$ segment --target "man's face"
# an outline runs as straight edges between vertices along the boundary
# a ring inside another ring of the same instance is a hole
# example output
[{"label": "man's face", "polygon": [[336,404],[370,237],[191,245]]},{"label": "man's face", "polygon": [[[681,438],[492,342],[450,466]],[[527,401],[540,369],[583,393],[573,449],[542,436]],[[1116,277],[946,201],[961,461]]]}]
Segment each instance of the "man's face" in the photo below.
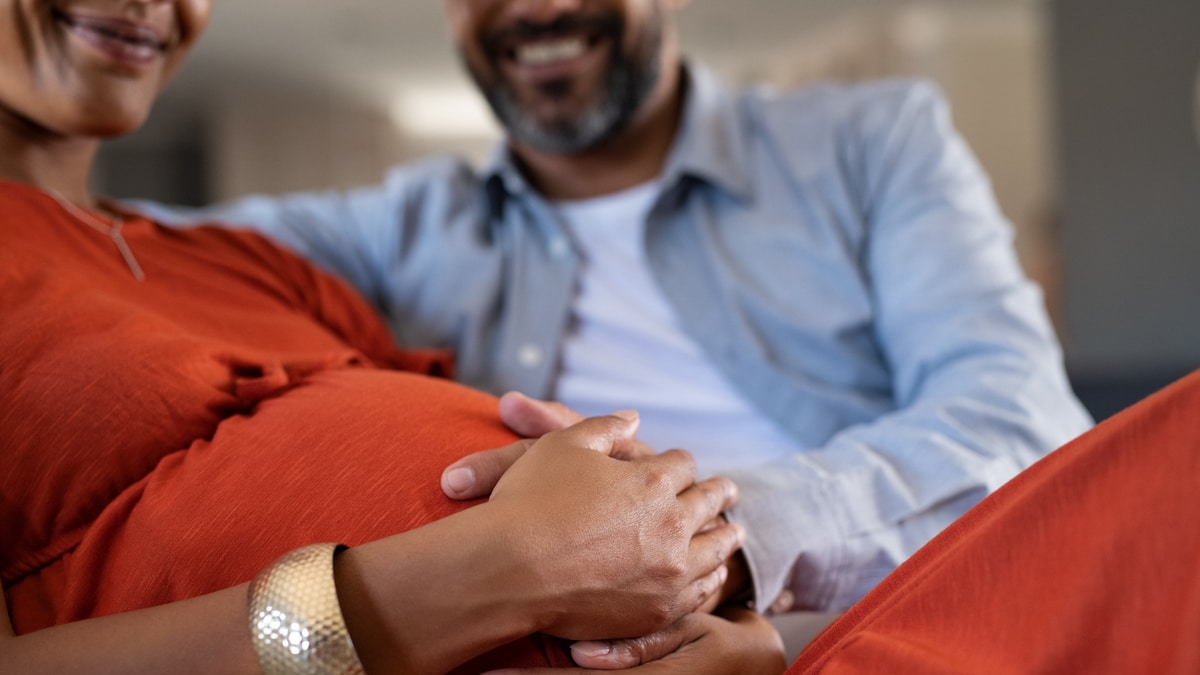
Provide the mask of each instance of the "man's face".
[{"label": "man's face", "polygon": [[623,130],[657,83],[661,72],[664,28],[663,0],[445,0],[451,32],[465,66],[509,134],[539,151],[557,154],[571,154],[592,148]]}]

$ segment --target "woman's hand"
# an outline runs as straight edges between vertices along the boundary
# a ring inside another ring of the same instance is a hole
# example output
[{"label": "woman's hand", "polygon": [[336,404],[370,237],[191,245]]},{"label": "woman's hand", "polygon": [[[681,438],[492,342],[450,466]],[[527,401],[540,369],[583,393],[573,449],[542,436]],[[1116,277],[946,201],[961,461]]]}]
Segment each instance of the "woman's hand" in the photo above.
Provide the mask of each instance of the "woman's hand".
[{"label": "woman's hand", "polygon": [[[560,403],[533,399],[516,392],[509,392],[499,399],[499,413],[502,420],[512,431],[526,438],[504,447],[482,451],[468,455],[448,466],[443,472],[441,482],[444,493],[452,499],[467,500],[487,496],[508,469],[537,439],[546,434],[564,429],[583,420],[583,416]],[[657,453],[643,442],[634,439],[611,450],[611,456],[620,459],[633,459],[652,456]]]},{"label": "woman's hand", "polygon": [[679,450],[632,460],[617,460],[613,455],[636,456],[637,416],[631,412],[585,420],[531,442],[495,485],[488,507],[501,514],[503,527],[492,531],[509,538],[505,544],[521,552],[526,565],[514,578],[542,609],[540,631],[571,639],[653,633],[694,610],[718,591],[728,576],[725,562],[740,546],[744,536],[738,525],[712,524],[717,515],[736,501],[736,486],[722,477],[695,483],[695,465],[690,455]]},{"label": "woman's hand", "polygon": [[[580,675],[611,675],[614,670],[627,669],[629,675],[775,675],[783,673],[787,666],[783,642],[773,626],[758,614],[744,608],[727,608],[716,615],[690,614],[661,632],[640,638],[613,641],[578,643],[572,646],[573,659],[582,667],[574,672]],[[505,669],[488,675],[563,675],[571,672],[560,669]]]},{"label": "woman's hand", "polygon": [[[503,475],[532,445],[538,437],[563,429],[584,419],[581,415],[559,403],[533,399],[516,392],[510,392],[499,399],[499,410],[501,418],[512,431],[528,438],[501,448],[483,451],[467,456],[450,465],[443,473],[441,482],[444,493],[455,499],[472,499],[488,495]],[[735,554],[727,562],[728,575],[719,592],[711,594],[701,606],[692,608],[707,612],[749,589],[750,580],[746,560],[741,554]],[[630,442],[624,442],[608,449],[608,454],[614,458],[631,459],[651,457],[656,454],[649,446],[635,439]],[[723,516],[718,515],[706,527],[719,527],[727,524]]]}]

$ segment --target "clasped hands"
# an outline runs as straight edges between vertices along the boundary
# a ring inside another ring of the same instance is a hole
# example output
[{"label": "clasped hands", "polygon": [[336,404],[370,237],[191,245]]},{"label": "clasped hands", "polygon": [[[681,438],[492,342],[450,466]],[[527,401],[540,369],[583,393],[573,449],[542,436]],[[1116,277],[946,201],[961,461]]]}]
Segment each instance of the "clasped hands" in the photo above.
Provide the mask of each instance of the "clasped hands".
[{"label": "clasped hands", "polygon": [[[578,665],[598,671],[631,668],[639,675],[690,673],[781,673],[785,667],[782,642],[771,625],[751,610],[721,604],[741,591],[748,579],[739,551],[745,532],[719,515],[737,500],[737,487],[725,477],[695,482],[695,461],[683,450],[656,453],[636,439],[638,417],[629,411],[587,420],[563,406],[509,393],[500,400],[501,419],[525,439],[504,447],[472,454],[447,467],[442,476],[442,490],[453,499],[471,499],[490,495],[490,503],[514,514],[545,513],[554,515],[528,532],[531,566],[545,614],[537,623],[541,632],[573,640],[572,655]],[[509,671],[505,673],[537,673],[541,670]]]}]

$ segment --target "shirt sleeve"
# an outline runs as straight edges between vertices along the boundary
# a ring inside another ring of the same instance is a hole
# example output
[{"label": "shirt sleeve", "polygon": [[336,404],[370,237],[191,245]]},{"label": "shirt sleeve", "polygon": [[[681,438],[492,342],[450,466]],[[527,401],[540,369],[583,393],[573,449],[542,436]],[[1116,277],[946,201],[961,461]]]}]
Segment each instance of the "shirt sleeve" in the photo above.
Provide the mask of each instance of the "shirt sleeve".
[{"label": "shirt sleeve", "polygon": [[998,210],[987,178],[960,137],[952,129],[947,106],[934,86],[916,85],[892,103],[864,112],[858,121],[864,170],[862,178],[867,239],[862,265],[873,294],[877,342],[891,368],[895,411],[868,424],[846,428],[823,445],[763,466],[727,472],[740,486],[741,499],[729,516],[749,531],[745,550],[760,608],[765,609],[786,590],[795,602],[777,602],[775,607],[840,610],[850,606],[930,538],[1021,470],[1087,429],[1092,422],[1069,388],[1058,343],[1046,315],[1040,290],[1022,274],[1012,243],[1012,230]]},{"label": "shirt sleeve", "polygon": [[202,208],[187,208],[140,201],[130,202],[131,207],[168,226],[181,227],[218,223],[234,228],[252,230],[267,237],[349,283],[385,316],[401,303],[394,297],[402,288],[399,274],[413,254],[413,243],[434,213],[448,213],[448,209],[437,210],[441,203],[471,196],[475,181],[469,166],[453,158],[437,158],[393,169],[380,185],[356,189],[293,193],[282,195],[252,195]]}]

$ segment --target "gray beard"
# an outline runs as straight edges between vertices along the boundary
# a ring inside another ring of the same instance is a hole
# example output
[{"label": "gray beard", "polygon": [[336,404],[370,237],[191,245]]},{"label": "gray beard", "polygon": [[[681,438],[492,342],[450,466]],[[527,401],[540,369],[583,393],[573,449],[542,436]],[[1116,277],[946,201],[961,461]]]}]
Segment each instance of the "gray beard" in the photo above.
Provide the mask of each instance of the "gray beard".
[{"label": "gray beard", "polygon": [[574,154],[593,148],[616,135],[625,128],[657,83],[660,75],[659,49],[652,49],[646,63],[635,64],[632,59],[622,57],[616,49],[610,62],[603,90],[594,102],[576,116],[543,123],[524,111],[511,88],[502,79],[482,91],[498,119],[511,136],[539,151],[551,154]]},{"label": "gray beard", "polygon": [[[523,109],[514,91],[506,80],[499,76],[489,82],[478,73],[468,70],[499,120],[513,138],[541,152],[568,155],[591,149],[615,136],[625,129],[660,79],[663,41],[663,19],[658,9],[638,44],[627,54],[619,37],[621,33],[617,29],[602,92],[586,109],[576,116],[544,122],[540,121]],[[493,68],[494,73],[499,73],[499,68]]]}]

